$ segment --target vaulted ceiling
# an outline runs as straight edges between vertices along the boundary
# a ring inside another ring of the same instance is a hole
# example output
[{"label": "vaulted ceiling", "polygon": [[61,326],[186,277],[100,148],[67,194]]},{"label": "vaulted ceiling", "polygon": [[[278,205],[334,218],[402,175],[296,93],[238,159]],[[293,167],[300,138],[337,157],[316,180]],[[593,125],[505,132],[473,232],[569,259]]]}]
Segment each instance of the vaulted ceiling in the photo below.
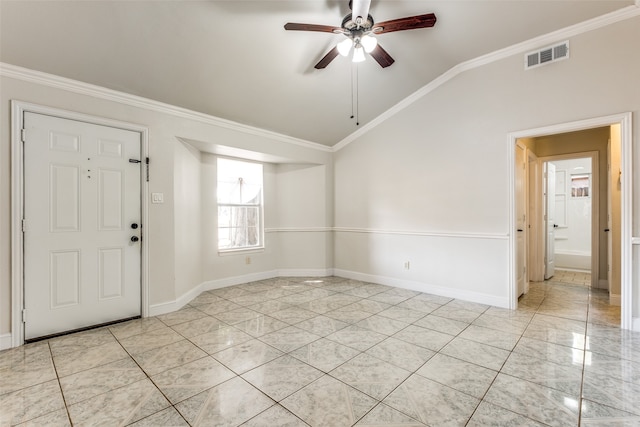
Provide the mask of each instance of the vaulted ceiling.
[{"label": "vaulted ceiling", "polygon": [[[360,125],[364,125],[457,64],[492,52],[635,4],[633,0],[450,0],[442,1],[372,0],[370,13],[377,22],[432,12],[439,18],[434,28],[379,34],[378,40],[397,62],[384,70],[371,57],[356,67],[347,58],[339,57],[322,71],[313,67],[343,36],[329,33],[285,31],[283,27],[287,21],[340,26],[343,16],[349,12],[347,0],[233,0],[189,1],[185,0],[65,1],[0,0],[0,61],[136,95],[309,141],[332,146],[358,129],[351,110],[357,109]],[[352,79],[357,74],[357,103],[353,102]]]}]

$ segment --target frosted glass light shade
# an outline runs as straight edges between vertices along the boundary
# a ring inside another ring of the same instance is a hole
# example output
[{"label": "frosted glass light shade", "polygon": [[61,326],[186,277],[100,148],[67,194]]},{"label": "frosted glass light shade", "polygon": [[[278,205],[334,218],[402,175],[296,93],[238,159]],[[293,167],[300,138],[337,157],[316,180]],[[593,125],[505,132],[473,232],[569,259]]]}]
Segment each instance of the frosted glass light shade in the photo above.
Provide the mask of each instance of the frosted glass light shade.
[{"label": "frosted glass light shade", "polygon": [[356,47],[354,50],[352,62],[361,62],[365,61],[364,49],[361,47]]},{"label": "frosted glass light shade", "polygon": [[367,53],[371,53],[375,48],[377,45],[377,39],[374,37],[367,35],[366,35],[362,37],[360,42],[362,46]]},{"label": "frosted glass light shade", "polygon": [[353,45],[353,40],[348,38],[337,44],[338,53],[339,52],[341,56],[346,56],[349,54],[350,50]]}]

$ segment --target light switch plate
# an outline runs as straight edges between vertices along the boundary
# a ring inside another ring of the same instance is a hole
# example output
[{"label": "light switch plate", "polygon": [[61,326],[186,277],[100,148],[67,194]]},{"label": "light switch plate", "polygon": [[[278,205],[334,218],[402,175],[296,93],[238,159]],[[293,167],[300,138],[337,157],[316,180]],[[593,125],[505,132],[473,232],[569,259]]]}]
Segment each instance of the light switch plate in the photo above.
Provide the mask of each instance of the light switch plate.
[{"label": "light switch plate", "polygon": [[152,193],[152,203],[157,204],[165,203],[164,202],[164,197],[163,193]]}]

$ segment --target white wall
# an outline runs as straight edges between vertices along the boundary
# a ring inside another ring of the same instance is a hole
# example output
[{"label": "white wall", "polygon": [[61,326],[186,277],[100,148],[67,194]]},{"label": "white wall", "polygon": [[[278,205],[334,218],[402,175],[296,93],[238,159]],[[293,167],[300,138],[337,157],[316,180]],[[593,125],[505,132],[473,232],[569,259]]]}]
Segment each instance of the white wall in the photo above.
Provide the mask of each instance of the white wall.
[{"label": "white wall", "polygon": [[[333,157],[327,148],[319,145],[234,124],[177,108],[51,76],[3,65],[0,81],[0,115],[3,124],[0,128],[0,346],[10,343],[11,323],[11,178],[10,100],[17,100],[145,126],[149,129],[150,180],[149,193],[164,192],[164,204],[149,204],[149,224],[144,224],[149,251],[149,298],[152,312],[171,310],[188,300],[203,282],[216,281],[223,283],[248,275],[271,275],[278,272],[278,230],[267,234],[267,249],[261,254],[256,254],[253,263],[247,267],[242,256],[220,257],[205,246],[210,242],[211,224],[202,218],[210,219],[211,201],[200,197],[212,184],[203,184],[202,178],[211,174],[210,157],[184,143],[178,138],[221,145],[234,152],[296,163],[330,165]],[[324,193],[323,213],[332,208],[332,177],[319,181],[317,176],[299,176],[295,177],[314,194]],[[306,264],[309,268],[323,269],[327,266],[326,259],[334,259],[331,239],[313,243],[325,257]],[[331,228],[331,216],[326,214],[311,223],[316,227]],[[276,165],[266,168],[265,182],[276,184]],[[278,216],[278,210],[274,194],[268,208],[268,221]],[[288,247],[289,251],[305,253],[307,243],[303,238],[298,247]],[[288,221],[299,224],[295,213],[289,213]],[[333,174],[329,166],[326,173]],[[308,211],[299,211],[302,216]]]},{"label": "white wall", "polygon": [[[512,132],[630,111],[634,111],[634,129],[638,129],[638,112],[640,108],[640,86],[636,83],[640,70],[640,20],[638,17],[571,38],[571,59],[527,71],[523,70],[523,55],[517,55],[463,72],[403,109],[337,152],[335,158],[336,227],[355,230],[336,233],[336,269],[354,275],[367,275],[389,281],[399,281],[417,289],[449,289],[474,300],[508,303],[509,229],[509,180],[507,135]],[[412,231],[413,244],[408,245],[406,234],[388,232],[394,230]],[[637,283],[633,316],[640,315]],[[403,270],[403,259],[412,259],[411,270]],[[638,147],[638,135],[636,130],[633,137],[634,147]],[[638,203],[640,192],[636,186],[634,200]]]},{"label": "white wall", "polygon": [[591,159],[587,158],[580,159],[558,160],[550,162],[556,166],[556,222],[559,226],[555,232],[555,264],[557,268],[590,271],[591,267],[591,257],[592,199],[593,185],[590,186],[590,195],[586,197],[573,197],[571,193],[571,179],[573,175],[588,175],[592,179]]}]

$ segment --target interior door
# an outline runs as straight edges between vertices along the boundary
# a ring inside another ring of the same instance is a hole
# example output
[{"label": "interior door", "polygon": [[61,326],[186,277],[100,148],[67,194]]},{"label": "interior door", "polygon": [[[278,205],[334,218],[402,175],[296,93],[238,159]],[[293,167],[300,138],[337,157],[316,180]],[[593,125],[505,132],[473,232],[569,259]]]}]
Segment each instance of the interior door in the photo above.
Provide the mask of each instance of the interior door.
[{"label": "interior door", "polygon": [[545,280],[551,278],[555,273],[554,255],[555,251],[555,229],[557,226],[555,223],[555,210],[556,188],[555,165],[549,162],[545,162],[545,206],[546,210],[545,215],[546,240],[545,263]]},{"label": "interior door", "polygon": [[615,180],[612,175],[612,170],[611,166],[612,160],[612,154],[611,139],[609,138],[607,146],[607,159],[608,163],[607,184],[608,193],[607,200],[607,226],[605,230],[607,239],[607,291],[610,291],[613,283],[613,237],[612,226],[613,228],[612,219],[612,196],[615,190],[614,186]]},{"label": "interior door", "polygon": [[38,114],[25,113],[24,171],[24,276],[25,338],[30,339],[141,315],[140,247],[141,213],[140,162],[140,133]]},{"label": "interior door", "polygon": [[517,144],[515,152],[516,157],[515,166],[516,167],[515,176],[516,208],[516,242],[517,248],[516,271],[517,292],[518,296],[522,295],[525,291],[526,283],[526,261],[527,257],[526,244],[526,186],[526,149],[522,144]]}]

